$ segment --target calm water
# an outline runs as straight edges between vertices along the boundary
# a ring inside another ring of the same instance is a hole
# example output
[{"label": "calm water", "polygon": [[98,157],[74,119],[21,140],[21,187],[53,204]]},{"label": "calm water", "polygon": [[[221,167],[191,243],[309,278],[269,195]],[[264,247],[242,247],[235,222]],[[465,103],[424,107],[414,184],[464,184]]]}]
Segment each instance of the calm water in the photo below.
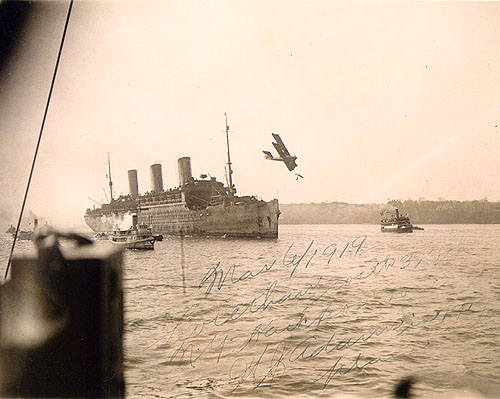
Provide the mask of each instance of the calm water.
[{"label": "calm water", "polygon": [[[156,243],[155,252],[125,252],[125,344],[127,397],[229,398],[236,397],[281,398],[389,397],[397,380],[409,375],[418,377],[416,394],[423,398],[431,394],[438,397],[461,396],[465,388],[470,396],[479,388],[485,397],[497,397],[500,372],[500,225],[428,225],[424,230],[405,235],[381,233],[378,226],[359,225],[283,226],[277,241],[221,239],[171,238]],[[2,245],[1,262],[6,263],[7,245]],[[32,244],[20,242],[19,251]]]}]

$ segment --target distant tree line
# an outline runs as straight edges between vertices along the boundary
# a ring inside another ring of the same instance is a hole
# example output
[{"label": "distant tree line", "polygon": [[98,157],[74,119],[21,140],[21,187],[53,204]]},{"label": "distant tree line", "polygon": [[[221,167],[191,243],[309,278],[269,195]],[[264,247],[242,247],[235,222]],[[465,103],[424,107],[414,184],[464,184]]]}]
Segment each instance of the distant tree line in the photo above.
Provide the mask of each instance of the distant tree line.
[{"label": "distant tree line", "polygon": [[386,204],[350,204],[342,202],[336,202],[300,204],[280,204],[281,213],[280,218],[280,224],[379,224],[381,211],[398,209],[400,213],[407,214],[413,224],[500,224],[500,202],[490,202],[486,199],[470,201],[463,201],[441,200],[436,201],[424,200],[391,200]]}]

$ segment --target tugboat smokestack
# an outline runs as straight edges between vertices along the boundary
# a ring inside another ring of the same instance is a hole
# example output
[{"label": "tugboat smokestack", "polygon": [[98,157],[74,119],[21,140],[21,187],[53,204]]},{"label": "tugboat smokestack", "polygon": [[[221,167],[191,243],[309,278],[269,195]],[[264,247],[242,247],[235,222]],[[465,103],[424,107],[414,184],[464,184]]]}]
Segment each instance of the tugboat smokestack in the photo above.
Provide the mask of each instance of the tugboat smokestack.
[{"label": "tugboat smokestack", "polygon": [[161,164],[154,164],[150,166],[151,180],[151,186],[152,192],[159,192],[163,191],[162,167]]}]

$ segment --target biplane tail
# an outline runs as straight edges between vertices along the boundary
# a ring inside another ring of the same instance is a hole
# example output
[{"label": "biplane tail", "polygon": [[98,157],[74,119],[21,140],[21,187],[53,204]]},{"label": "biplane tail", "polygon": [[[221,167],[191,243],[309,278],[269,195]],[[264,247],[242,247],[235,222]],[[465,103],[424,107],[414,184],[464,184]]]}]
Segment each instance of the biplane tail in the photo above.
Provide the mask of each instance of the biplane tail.
[{"label": "biplane tail", "polygon": [[270,160],[274,159],[274,158],[271,152],[269,151],[265,151],[263,150],[264,155],[265,159]]}]

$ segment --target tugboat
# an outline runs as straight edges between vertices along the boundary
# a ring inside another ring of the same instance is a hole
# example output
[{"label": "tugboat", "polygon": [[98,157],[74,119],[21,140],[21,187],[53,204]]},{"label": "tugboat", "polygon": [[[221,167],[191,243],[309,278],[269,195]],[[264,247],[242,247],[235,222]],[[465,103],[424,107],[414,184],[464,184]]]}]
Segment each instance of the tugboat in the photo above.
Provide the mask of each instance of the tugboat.
[{"label": "tugboat", "polygon": [[411,233],[413,232],[413,227],[408,216],[399,214],[399,210],[396,208],[394,213],[391,214],[389,211],[381,211],[381,232]]},{"label": "tugboat", "polygon": [[124,248],[131,249],[140,249],[153,250],[154,248],[155,239],[151,233],[151,229],[148,225],[144,224],[137,224],[137,215],[133,214],[132,217],[133,224],[131,228],[126,230],[120,230],[114,231],[111,237],[111,242],[118,245],[122,245]]}]

